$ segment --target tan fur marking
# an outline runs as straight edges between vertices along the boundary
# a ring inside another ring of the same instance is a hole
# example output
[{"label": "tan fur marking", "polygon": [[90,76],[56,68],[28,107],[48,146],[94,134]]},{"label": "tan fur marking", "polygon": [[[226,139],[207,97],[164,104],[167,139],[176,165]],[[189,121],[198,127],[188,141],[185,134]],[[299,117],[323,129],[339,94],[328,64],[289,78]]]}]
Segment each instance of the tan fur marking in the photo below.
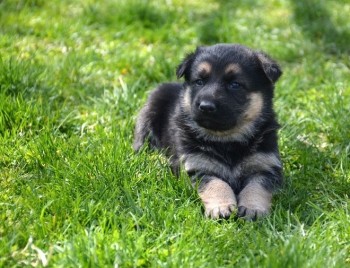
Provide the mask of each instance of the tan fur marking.
[{"label": "tan fur marking", "polygon": [[241,73],[242,71],[242,67],[241,69],[240,65],[236,64],[230,64],[226,67],[225,72],[225,74],[232,73]]},{"label": "tan fur marking", "polygon": [[250,99],[248,108],[244,114],[244,120],[249,122],[256,119],[261,113],[263,106],[263,99],[261,93],[251,93],[249,97],[249,99]]},{"label": "tan fur marking", "polygon": [[281,163],[279,159],[275,154],[271,153],[257,153],[244,159],[243,165],[245,170],[248,170],[252,172],[263,171],[269,171],[271,168],[276,167],[281,167]]},{"label": "tan fur marking", "polygon": [[239,177],[241,173],[239,172],[241,171],[240,167],[236,167],[236,168],[232,170],[228,167],[222,164],[221,162],[214,159],[201,154],[190,154],[186,155],[183,155],[181,158],[182,163],[184,163],[184,167],[187,172],[194,171],[199,171],[213,173],[228,179],[229,178],[234,178]]},{"label": "tan fur marking", "polygon": [[237,203],[235,195],[233,191],[229,185],[225,182],[217,178],[212,178],[212,180],[205,184],[202,189],[199,189],[199,195],[203,202],[205,207],[205,215],[212,218],[216,219],[220,217],[228,217],[232,212],[232,211],[236,209]]},{"label": "tan fur marking", "polygon": [[199,73],[203,73],[208,74],[211,72],[212,68],[211,64],[209,62],[203,61],[205,62],[200,63],[197,68],[197,70]]},{"label": "tan fur marking", "polygon": [[259,217],[268,214],[271,207],[272,193],[268,192],[261,184],[258,179],[250,181],[245,188],[239,193],[238,198],[238,207],[244,206],[247,209],[246,218],[251,218],[255,217],[255,213]]},{"label": "tan fur marking", "polygon": [[191,111],[191,101],[190,92],[190,88],[187,87],[185,90],[184,96],[183,99],[183,106],[186,111],[189,112]]}]

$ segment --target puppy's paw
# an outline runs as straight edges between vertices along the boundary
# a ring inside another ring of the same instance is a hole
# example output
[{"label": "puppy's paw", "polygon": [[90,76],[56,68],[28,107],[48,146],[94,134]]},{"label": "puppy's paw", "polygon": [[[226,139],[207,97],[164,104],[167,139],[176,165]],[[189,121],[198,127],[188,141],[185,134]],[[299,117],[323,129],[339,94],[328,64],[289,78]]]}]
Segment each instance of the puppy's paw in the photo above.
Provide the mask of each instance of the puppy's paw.
[{"label": "puppy's paw", "polygon": [[250,181],[247,185],[238,195],[238,214],[237,212],[238,217],[241,217],[248,220],[255,220],[258,218],[265,216],[269,213],[271,205],[272,194],[263,187],[259,182],[255,181]]},{"label": "puppy's paw", "polygon": [[239,206],[238,209],[237,216],[245,219],[249,221],[253,220],[253,221],[269,214],[269,209],[262,210],[258,208],[248,208],[244,206]]},{"label": "puppy's paw", "polygon": [[232,212],[236,210],[236,204],[233,203],[229,204],[215,204],[215,202],[207,204],[205,204],[205,215],[213,219],[225,218],[229,218],[232,213]]},{"label": "puppy's paw", "polygon": [[236,211],[237,203],[236,198],[234,193],[230,186],[225,182],[217,178],[213,178],[200,187],[199,191],[199,195],[201,198],[205,207],[205,216],[215,219],[222,218],[228,218],[235,209]]}]

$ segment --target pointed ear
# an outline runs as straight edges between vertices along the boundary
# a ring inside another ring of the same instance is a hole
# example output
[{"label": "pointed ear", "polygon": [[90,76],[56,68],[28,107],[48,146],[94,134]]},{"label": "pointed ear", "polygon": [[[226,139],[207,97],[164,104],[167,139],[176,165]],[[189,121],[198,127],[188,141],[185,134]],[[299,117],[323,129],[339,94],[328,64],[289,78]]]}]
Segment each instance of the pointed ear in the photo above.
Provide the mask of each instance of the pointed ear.
[{"label": "pointed ear", "polygon": [[282,74],[282,71],[279,65],[272,59],[266,54],[262,52],[256,52],[256,55],[266,75],[273,84],[277,81]]},{"label": "pointed ear", "polygon": [[186,78],[188,77],[185,74],[188,72],[193,62],[195,57],[195,53],[189,53],[182,62],[177,68],[176,72],[177,78],[180,78],[185,75]]}]

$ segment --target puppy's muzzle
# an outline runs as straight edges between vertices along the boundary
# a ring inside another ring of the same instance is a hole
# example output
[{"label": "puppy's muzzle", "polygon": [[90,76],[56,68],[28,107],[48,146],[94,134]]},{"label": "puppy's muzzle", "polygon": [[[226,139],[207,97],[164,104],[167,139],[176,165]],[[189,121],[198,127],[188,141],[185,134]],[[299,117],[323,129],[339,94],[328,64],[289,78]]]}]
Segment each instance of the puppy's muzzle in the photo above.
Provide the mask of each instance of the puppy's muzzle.
[{"label": "puppy's muzzle", "polygon": [[197,103],[197,107],[200,112],[205,113],[212,113],[216,112],[217,108],[214,102],[207,100],[202,100],[198,102]]}]

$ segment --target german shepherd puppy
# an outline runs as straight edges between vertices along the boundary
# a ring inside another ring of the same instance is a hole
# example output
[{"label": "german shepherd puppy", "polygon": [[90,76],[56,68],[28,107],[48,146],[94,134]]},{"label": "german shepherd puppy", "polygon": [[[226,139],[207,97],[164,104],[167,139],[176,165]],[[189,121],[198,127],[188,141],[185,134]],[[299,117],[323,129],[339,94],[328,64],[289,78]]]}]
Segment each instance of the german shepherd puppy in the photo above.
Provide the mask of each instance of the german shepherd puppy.
[{"label": "german shepherd puppy", "polygon": [[282,185],[282,166],[279,154],[277,139],[278,124],[273,109],[273,95],[274,85],[282,73],[277,63],[264,53],[252,50],[244,46],[235,44],[217,44],[217,45],[197,48],[195,52],[188,55],[178,67],[176,72],[178,78],[185,77],[185,83],[166,83],[161,85],[151,93],[147,103],[140,112],[137,120],[133,147],[137,152],[147,140],[151,147],[165,149],[170,159],[172,170],[176,173],[182,165],[191,178],[194,185],[198,185],[198,192],[205,208],[205,214],[212,218],[227,218],[235,211],[239,217],[252,220],[269,213],[271,205],[272,193]]}]

